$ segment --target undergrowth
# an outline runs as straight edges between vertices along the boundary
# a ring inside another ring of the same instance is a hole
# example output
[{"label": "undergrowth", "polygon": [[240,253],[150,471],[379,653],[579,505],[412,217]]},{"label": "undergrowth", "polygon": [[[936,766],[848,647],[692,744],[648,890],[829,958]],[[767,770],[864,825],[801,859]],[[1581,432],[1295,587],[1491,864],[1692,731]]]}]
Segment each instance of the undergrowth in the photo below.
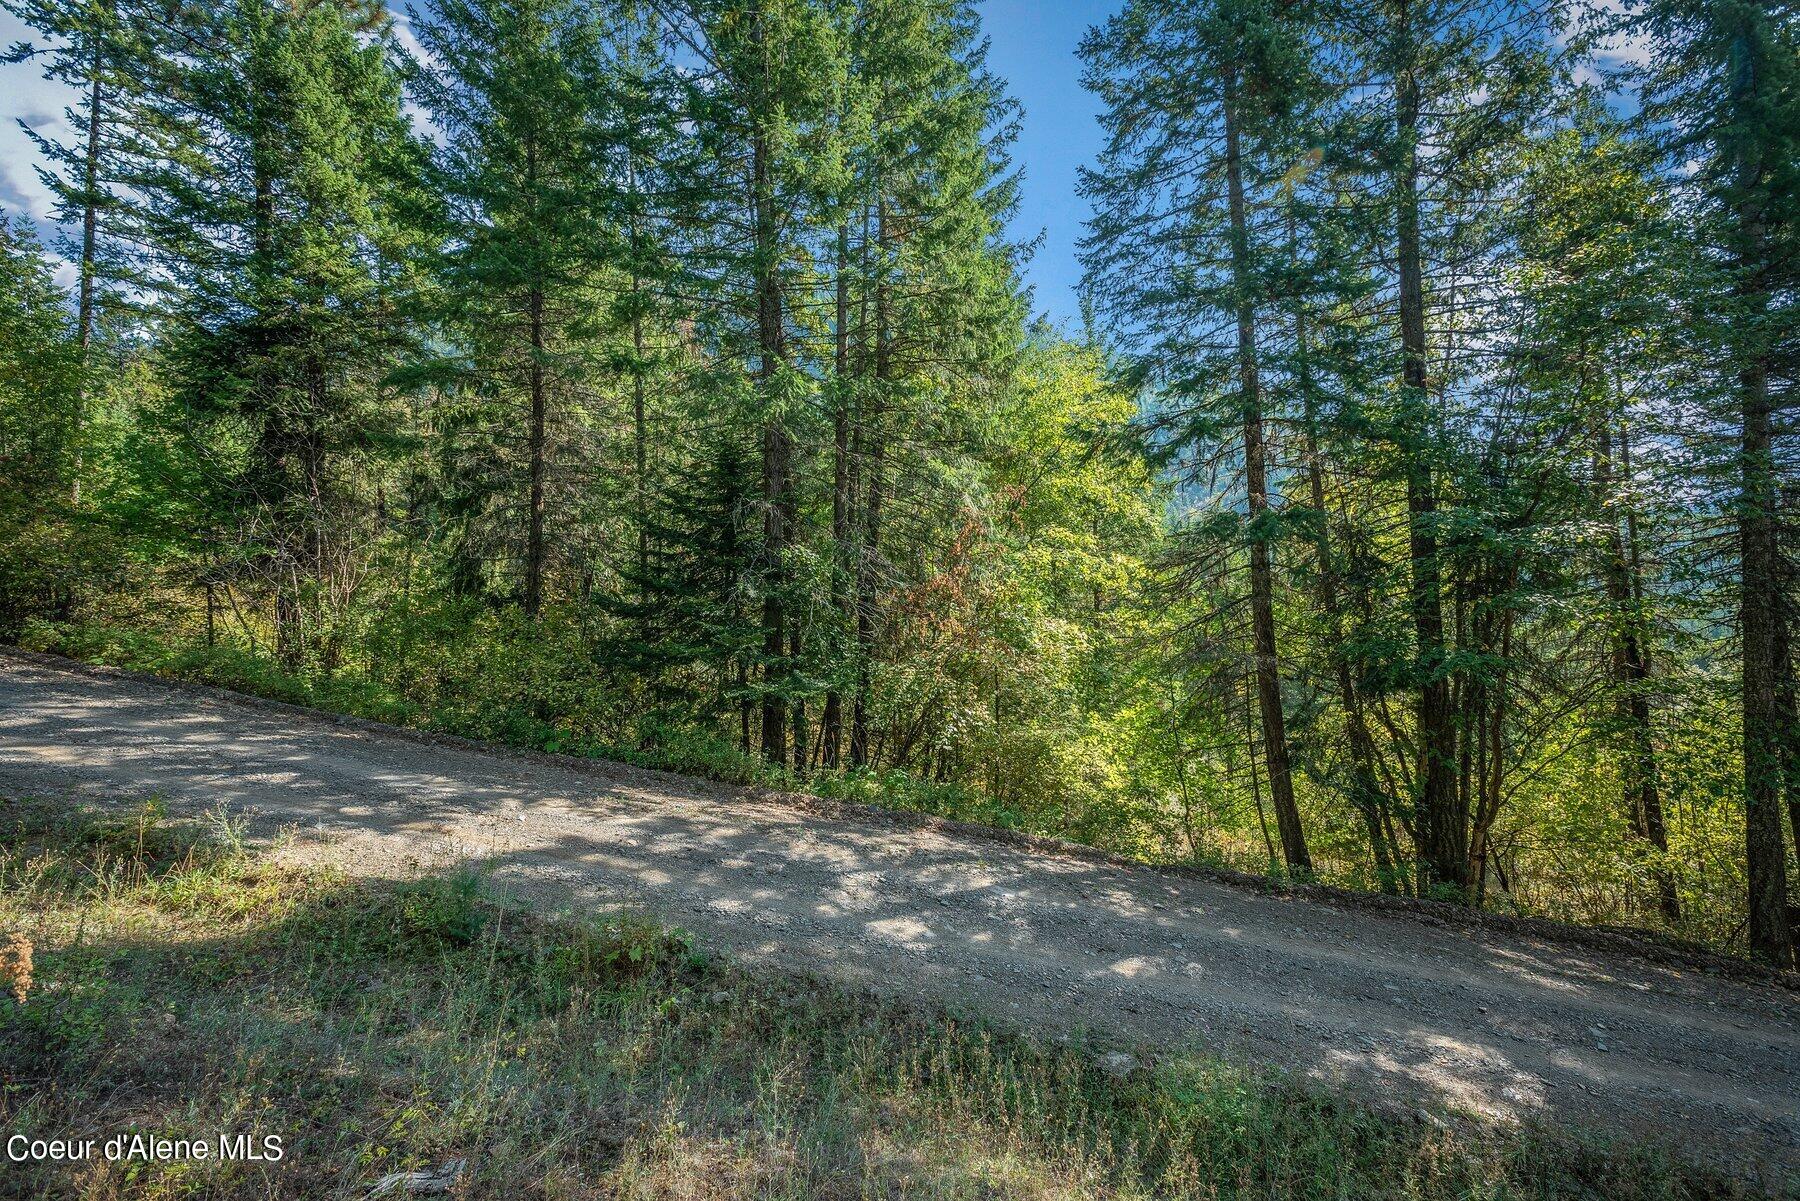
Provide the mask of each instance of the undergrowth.
[{"label": "undergrowth", "polygon": [[23,1003],[0,999],[0,1129],[35,1137],[99,1137],[134,1130],[175,1138],[279,1135],[281,1161],[0,1165],[0,1192],[26,1197],[362,1197],[392,1173],[463,1163],[452,1190],[465,1198],[875,1197],[1594,1198],[1621,1201],[1749,1196],[1744,1186],[1688,1170],[1656,1153],[1522,1131],[1405,1121],[1208,1060],[1166,1054],[1118,1079],[1081,1046],[1046,1043],[780,974],[747,972],[708,956],[682,934],[630,916],[541,920],[500,902],[472,872],[384,883],[280,865],[245,848],[228,822],[176,823],[154,805],[102,811],[0,801],[0,934],[23,934],[35,950],[35,974]]},{"label": "undergrowth", "polygon": [[[567,704],[568,713],[544,713],[544,700],[511,676],[506,691],[488,696],[480,673],[465,669],[441,686],[416,686],[424,673],[415,655],[406,662],[416,689],[409,691],[346,669],[329,675],[291,674],[267,657],[232,645],[170,641],[155,633],[104,623],[57,623],[29,622],[20,645],[96,664],[120,667],[386,723],[550,752],[596,758],[732,784],[810,792],[817,796],[1016,827],[1020,816],[1000,811],[959,785],[929,780],[902,770],[817,771],[804,776],[744,750],[731,738],[686,724],[646,720],[622,731],[584,711],[585,702]],[[560,689],[546,685],[541,693],[552,696]]]}]

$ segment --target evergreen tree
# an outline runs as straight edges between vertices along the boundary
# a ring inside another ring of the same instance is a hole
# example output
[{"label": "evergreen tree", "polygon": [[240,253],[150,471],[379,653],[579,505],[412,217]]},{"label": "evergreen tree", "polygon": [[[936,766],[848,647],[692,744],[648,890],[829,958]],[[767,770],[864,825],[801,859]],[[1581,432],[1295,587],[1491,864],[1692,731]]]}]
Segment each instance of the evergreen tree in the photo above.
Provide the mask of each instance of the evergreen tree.
[{"label": "evergreen tree", "polygon": [[77,232],[59,236],[58,249],[76,268],[76,334],[83,374],[75,398],[69,491],[78,504],[81,490],[81,431],[87,395],[95,389],[95,343],[104,308],[122,308],[133,280],[133,245],[142,235],[140,210],[130,190],[138,175],[175,147],[154,117],[162,43],[168,40],[162,13],[132,0],[4,0],[0,5],[42,38],[42,43],[22,42],[11,47],[0,61],[40,64],[44,77],[72,89],[79,98],[64,114],[78,136],[67,144],[48,138],[21,120],[20,126],[40,153],[39,175],[53,196],[52,218]]},{"label": "evergreen tree", "polygon": [[66,609],[66,598],[83,564],[64,550],[71,533],[65,510],[79,391],[80,346],[65,309],[67,299],[55,284],[49,260],[27,225],[0,214],[0,549],[0,637],[16,639],[26,619]]},{"label": "evergreen tree", "polygon": [[1622,799],[1634,835],[1652,851],[1656,908],[1671,927],[1681,922],[1677,882],[1667,863],[1669,844],[1652,707],[1657,687],[1654,658],[1662,638],[1640,524],[1646,519],[1633,470],[1634,417],[1644,404],[1640,390],[1677,351],[1665,298],[1690,266],[1666,205],[1660,202],[1648,157],[1591,93],[1575,97],[1568,127],[1544,139],[1523,158],[1524,182],[1517,216],[1523,253],[1517,287],[1528,308],[1518,342],[1523,383],[1568,417],[1562,431],[1573,454],[1565,470],[1585,487],[1570,508],[1593,529],[1591,573],[1604,598],[1605,620],[1598,627],[1611,686],[1600,693],[1614,711],[1600,719],[1623,748]]},{"label": "evergreen tree", "polygon": [[[852,686],[848,761],[857,768],[872,763],[882,594],[929,575],[928,538],[900,540],[908,524],[920,532],[959,524],[966,500],[953,481],[973,466],[986,407],[1010,386],[1011,350],[1019,342],[1022,318],[1011,251],[1002,229],[1015,201],[1017,182],[1007,158],[1014,114],[1001,84],[988,70],[976,20],[967,6],[887,0],[863,5],[857,17],[854,63],[867,123],[867,141],[853,152],[850,187],[857,214],[850,232],[857,268],[847,300],[850,479]],[[923,712],[909,725],[936,728],[943,715]]]},{"label": "evergreen tree", "polygon": [[431,15],[414,23],[429,64],[417,74],[419,96],[443,135],[433,176],[444,197],[447,217],[435,288],[448,352],[417,374],[449,392],[448,411],[439,414],[460,522],[458,559],[479,570],[495,557],[515,563],[516,595],[529,616],[541,610],[551,561],[551,496],[583,485],[555,478],[581,450],[578,413],[590,404],[600,354],[595,319],[618,236],[606,207],[600,137],[608,104],[598,28],[586,4],[571,0],[524,3],[442,0]]},{"label": "evergreen tree", "polygon": [[1800,28],[1791,5],[1725,0],[1652,0],[1619,24],[1647,42],[1654,53],[1637,76],[1649,121],[1669,155],[1673,182],[1682,189],[1710,264],[1701,318],[1715,357],[1709,381],[1719,419],[1736,428],[1734,518],[1737,542],[1738,624],[1742,656],[1742,741],[1749,940],[1753,955],[1786,966],[1795,953],[1787,912],[1787,873],[1781,810],[1786,795],[1794,836],[1800,840],[1800,804],[1796,804],[1800,739],[1792,699],[1792,591],[1781,544],[1783,474],[1778,417],[1800,368],[1800,340],[1794,336],[1800,258]]},{"label": "evergreen tree", "polygon": [[758,570],[762,625],[759,743],[765,759],[780,764],[789,757],[789,705],[794,696],[794,660],[790,645],[796,598],[792,584],[801,513],[797,431],[810,406],[811,380],[800,367],[794,342],[795,302],[815,195],[806,174],[813,154],[831,147],[820,135],[829,116],[830,82],[842,75],[842,49],[825,6],[815,0],[770,0],[745,7],[696,4],[683,31],[703,55],[707,74],[690,89],[702,144],[720,174],[714,195],[743,197],[739,212],[725,219],[724,237],[709,246],[716,286],[723,292],[725,320],[708,331],[724,359],[745,364],[746,399],[758,416],[761,536]]},{"label": "evergreen tree", "polygon": [[394,319],[419,167],[419,147],[400,110],[400,88],[386,39],[365,37],[386,19],[361,6],[325,2],[300,6],[245,0],[208,14],[192,37],[214,52],[188,61],[164,117],[191,130],[192,148],[140,182],[147,198],[155,275],[168,324],[170,372],[186,418],[190,447],[217,491],[221,522],[234,542],[228,557],[251,568],[272,598],[277,655],[288,666],[334,666],[343,634],[338,621],[360,578],[370,530],[359,486],[388,434],[379,388],[402,333]]},{"label": "evergreen tree", "polygon": [[1290,119],[1315,87],[1301,20],[1277,21],[1274,7],[1238,0],[1200,7],[1139,0],[1084,43],[1089,85],[1101,95],[1110,140],[1097,169],[1083,175],[1083,190],[1096,204],[1087,246],[1091,297],[1135,356],[1134,383],[1158,394],[1172,448],[1199,453],[1203,469],[1241,463],[1243,511],[1204,522],[1180,567],[1192,581],[1208,580],[1242,554],[1247,563],[1251,653],[1266,769],[1284,857],[1290,872],[1312,871],[1292,778],[1277,642],[1272,557],[1282,520],[1271,504],[1268,364],[1263,360],[1270,281],[1284,251],[1276,191],[1313,149],[1297,136]]},{"label": "evergreen tree", "polygon": [[[1485,264],[1499,247],[1489,238],[1491,208],[1510,180],[1509,151],[1543,119],[1552,83],[1553,6],[1393,0],[1375,6],[1337,6],[1331,14],[1350,52],[1345,65],[1370,98],[1359,105],[1372,173],[1372,201],[1391,225],[1375,253],[1392,266],[1391,315],[1398,386],[1392,410],[1379,416],[1378,432],[1393,449],[1393,471],[1404,490],[1407,538],[1405,585],[1413,645],[1417,765],[1413,823],[1421,886],[1466,899],[1474,883],[1470,790],[1458,787],[1463,733],[1474,725],[1460,713],[1455,631],[1447,620],[1445,529],[1454,522],[1455,425],[1448,400],[1482,403],[1486,365],[1479,336],[1468,336],[1497,300],[1483,294]],[[1488,579],[1503,591],[1510,575],[1504,570]]]}]

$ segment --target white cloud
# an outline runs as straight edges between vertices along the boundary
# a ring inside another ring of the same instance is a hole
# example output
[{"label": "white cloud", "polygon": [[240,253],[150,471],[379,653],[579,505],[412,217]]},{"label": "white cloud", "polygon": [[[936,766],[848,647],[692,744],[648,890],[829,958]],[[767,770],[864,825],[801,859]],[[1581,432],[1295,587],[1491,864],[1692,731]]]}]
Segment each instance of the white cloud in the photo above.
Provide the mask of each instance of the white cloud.
[{"label": "white cloud", "polygon": [[[37,66],[29,61],[0,67],[0,201],[12,215],[25,217],[42,227],[47,223],[52,197],[37,174],[42,158],[18,122],[24,121],[38,134],[57,141],[74,136],[63,111],[77,99],[75,91],[43,78]],[[10,14],[0,11],[0,46],[30,40],[30,31]]]}]

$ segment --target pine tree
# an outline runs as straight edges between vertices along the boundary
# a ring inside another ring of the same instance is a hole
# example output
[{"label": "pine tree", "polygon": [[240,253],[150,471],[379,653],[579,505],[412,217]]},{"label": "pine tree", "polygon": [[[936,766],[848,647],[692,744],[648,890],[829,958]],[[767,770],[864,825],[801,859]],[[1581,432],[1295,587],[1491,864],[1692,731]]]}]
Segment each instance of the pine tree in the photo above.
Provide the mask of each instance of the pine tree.
[{"label": "pine tree", "polygon": [[450,449],[452,485],[460,495],[465,561],[478,562],[517,546],[517,597],[531,617],[542,608],[552,560],[550,503],[576,434],[573,413],[592,392],[601,357],[594,312],[605,296],[603,275],[621,248],[607,200],[601,143],[609,101],[598,28],[587,6],[574,0],[537,0],[524,4],[444,0],[416,28],[430,65],[417,74],[419,94],[443,135],[434,172],[448,211],[436,285],[449,353],[412,376],[449,389],[458,414],[444,414],[464,449]]},{"label": "pine tree", "polygon": [[55,284],[50,261],[27,225],[0,215],[0,637],[16,638],[28,617],[42,616],[61,607],[73,581],[64,577],[71,568],[83,566],[58,545],[66,540],[65,508],[79,384],[80,346],[66,310],[66,298]]},{"label": "pine tree", "polygon": [[[1738,547],[1738,621],[1742,655],[1742,738],[1749,944],[1756,958],[1783,966],[1793,961],[1794,941],[1787,914],[1786,854],[1781,823],[1783,794],[1789,795],[1790,818],[1800,818],[1793,800],[1797,738],[1791,703],[1791,662],[1782,649],[1792,625],[1792,603],[1781,558],[1782,490],[1777,413],[1800,368],[1800,339],[1794,338],[1796,285],[1800,280],[1800,29],[1790,7],[1739,0],[1654,0],[1620,23],[1654,50],[1638,77],[1646,113],[1669,156],[1674,180],[1691,198],[1691,213],[1716,274],[1703,310],[1715,314],[1707,331],[1716,356],[1712,378],[1718,395],[1734,397],[1736,496],[1732,504]],[[1688,163],[1699,167],[1691,178],[1683,178]]]},{"label": "pine tree", "polygon": [[80,97],[64,114],[78,137],[69,143],[56,141],[19,122],[43,159],[39,174],[53,196],[52,218],[79,232],[60,236],[58,249],[76,268],[76,332],[83,377],[76,394],[68,487],[74,503],[81,502],[81,433],[87,397],[95,385],[95,340],[104,309],[123,307],[133,278],[132,249],[141,232],[141,212],[131,193],[132,182],[151,163],[173,148],[154,120],[154,99],[165,27],[160,12],[130,0],[3,0],[0,5],[44,40],[40,43],[21,42],[11,47],[0,61],[39,63],[45,77],[71,88]]},{"label": "pine tree", "polygon": [[1310,874],[1311,866],[1293,784],[1275,624],[1272,548],[1283,522],[1271,505],[1267,370],[1260,336],[1272,264],[1282,255],[1274,196],[1283,178],[1309,153],[1286,120],[1315,85],[1308,77],[1308,53],[1295,31],[1253,0],[1230,0],[1201,9],[1139,0],[1084,44],[1089,83],[1102,97],[1110,140],[1097,169],[1084,175],[1082,188],[1097,208],[1086,244],[1091,296],[1138,361],[1134,382],[1160,394],[1177,443],[1213,457],[1236,455],[1243,468],[1243,516],[1208,522],[1186,571],[1202,580],[1241,549],[1248,571],[1252,664],[1266,770],[1288,870]]},{"label": "pine tree", "polygon": [[294,7],[265,0],[242,0],[206,16],[190,38],[210,51],[185,62],[162,119],[190,131],[191,147],[137,183],[146,196],[151,273],[169,323],[169,369],[187,419],[190,450],[217,486],[222,520],[237,542],[229,557],[254,571],[272,597],[277,654],[288,667],[333,666],[342,647],[339,619],[359,576],[369,533],[359,492],[359,466],[382,449],[386,437],[378,387],[400,336],[393,314],[414,203],[420,148],[401,112],[399,83],[385,39],[365,40],[386,18],[364,6],[324,3]]},{"label": "pine tree", "polygon": [[[1421,885],[1464,900],[1472,895],[1471,796],[1459,783],[1460,764],[1470,757],[1460,731],[1472,729],[1473,714],[1458,714],[1455,634],[1445,614],[1457,599],[1447,593],[1444,530],[1455,522],[1448,398],[1475,396],[1485,373],[1477,339],[1456,337],[1489,302],[1481,297],[1482,274],[1473,267],[1495,252],[1484,240],[1484,211],[1509,178],[1504,149],[1529,133],[1548,108],[1554,12],[1547,7],[1431,0],[1391,0],[1376,6],[1338,6],[1332,15],[1349,50],[1345,68],[1373,97],[1359,105],[1373,172],[1374,199],[1390,224],[1379,255],[1392,265],[1391,320],[1396,351],[1397,400],[1379,431],[1392,448],[1405,499],[1407,612],[1413,640],[1414,721],[1418,752],[1413,823]],[[1485,586],[1504,589],[1509,575],[1504,569]],[[1496,694],[1483,687],[1472,694],[1487,704]]]}]

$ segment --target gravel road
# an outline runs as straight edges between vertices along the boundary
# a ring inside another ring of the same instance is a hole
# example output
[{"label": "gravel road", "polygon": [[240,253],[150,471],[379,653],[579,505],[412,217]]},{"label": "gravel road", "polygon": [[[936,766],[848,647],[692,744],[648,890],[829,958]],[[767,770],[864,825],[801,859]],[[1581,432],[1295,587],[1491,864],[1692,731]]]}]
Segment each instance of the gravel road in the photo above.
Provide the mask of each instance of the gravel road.
[{"label": "gravel road", "polygon": [[0,796],[73,796],[104,802],[160,795],[182,809],[230,806],[260,832],[294,829],[285,853],[383,877],[476,857],[489,863],[503,888],[551,905],[636,905],[742,957],[1016,1021],[1049,1034],[1082,1031],[1154,1052],[1188,1046],[1278,1068],[1409,1108],[1557,1122],[1629,1134],[1773,1179],[1800,1171],[1800,993],[1617,951],[1561,943],[1040,852],[872,817],[832,818],[735,789],[611,765],[564,765],[461,745],[437,745],[370,727],[246,703],[228,694],[82,669],[0,651]]}]

